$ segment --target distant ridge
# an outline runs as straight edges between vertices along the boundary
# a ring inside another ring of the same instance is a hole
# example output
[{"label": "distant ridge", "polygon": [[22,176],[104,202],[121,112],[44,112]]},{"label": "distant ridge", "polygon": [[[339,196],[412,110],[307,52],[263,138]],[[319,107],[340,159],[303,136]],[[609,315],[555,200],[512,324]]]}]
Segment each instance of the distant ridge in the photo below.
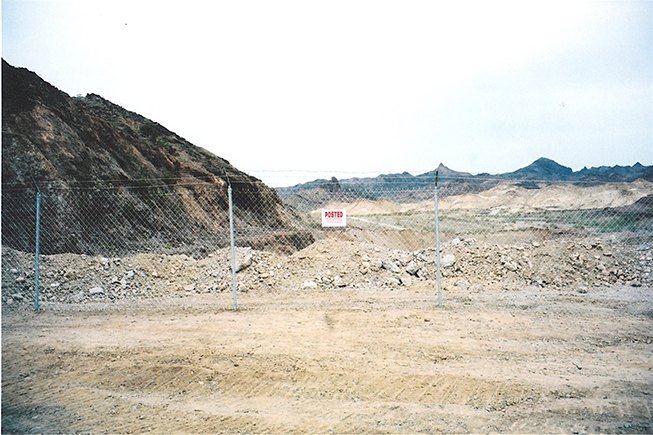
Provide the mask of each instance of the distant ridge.
[{"label": "distant ridge", "polygon": [[574,178],[574,173],[572,169],[561,165],[550,159],[542,157],[531,164],[514,172],[503,174],[499,178],[532,181],[568,181]]},{"label": "distant ridge", "polygon": [[438,174],[440,195],[444,197],[455,194],[476,193],[488,190],[503,182],[512,182],[527,189],[537,189],[553,183],[570,183],[580,185],[594,185],[612,182],[631,182],[641,178],[653,182],[653,166],[644,166],[638,163],[632,166],[603,166],[596,168],[585,168],[575,172],[570,168],[559,164],[553,160],[542,157],[525,167],[512,172],[495,175],[485,173],[474,175],[470,173],[453,170],[440,163],[437,169],[415,176],[407,172],[392,174],[383,174],[376,177],[362,178],[353,178],[338,180],[334,177],[330,180],[321,179],[306,183],[276,189],[285,202],[295,207],[317,206],[323,203],[327,187],[329,191],[339,190],[343,200],[353,200],[358,198],[373,199],[392,199],[406,202],[419,201],[432,197],[436,170]]}]

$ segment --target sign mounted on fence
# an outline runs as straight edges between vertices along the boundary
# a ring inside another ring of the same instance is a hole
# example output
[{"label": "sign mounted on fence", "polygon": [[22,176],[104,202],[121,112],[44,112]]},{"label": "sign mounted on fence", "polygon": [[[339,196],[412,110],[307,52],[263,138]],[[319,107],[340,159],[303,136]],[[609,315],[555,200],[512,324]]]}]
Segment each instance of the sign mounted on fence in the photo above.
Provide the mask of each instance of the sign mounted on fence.
[{"label": "sign mounted on fence", "polygon": [[337,210],[335,209],[322,209],[322,227],[346,227],[346,210],[342,209]]}]

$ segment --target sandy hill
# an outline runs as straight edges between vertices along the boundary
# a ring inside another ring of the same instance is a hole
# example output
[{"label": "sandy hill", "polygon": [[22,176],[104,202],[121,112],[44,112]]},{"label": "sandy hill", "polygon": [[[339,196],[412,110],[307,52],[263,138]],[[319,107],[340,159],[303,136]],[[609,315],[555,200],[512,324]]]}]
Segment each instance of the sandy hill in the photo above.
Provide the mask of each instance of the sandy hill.
[{"label": "sandy hill", "polygon": [[[645,180],[638,180],[631,183],[611,183],[583,187],[569,184],[551,185],[535,190],[526,188],[507,182],[498,185],[484,192],[450,196],[439,201],[439,209],[444,210],[460,209],[464,210],[485,209],[503,210],[509,212],[514,212],[540,209],[571,210],[628,207],[638,204],[650,204],[649,198],[653,197],[653,183]],[[326,208],[345,209],[350,216],[402,213],[409,211],[431,211],[435,208],[433,199],[417,202],[399,203],[391,201],[362,199],[358,198],[350,202],[336,201],[327,203]],[[319,208],[312,213],[319,213]]]},{"label": "sandy hill", "polygon": [[571,184],[554,184],[536,190],[528,189],[509,183],[502,184],[482,193],[448,197],[443,200],[440,206],[444,209],[460,209],[501,208],[512,211],[524,209],[587,209],[628,206],[649,195],[653,195],[653,183],[645,180],[638,180],[631,183],[609,183],[600,185],[584,186],[579,186]]}]

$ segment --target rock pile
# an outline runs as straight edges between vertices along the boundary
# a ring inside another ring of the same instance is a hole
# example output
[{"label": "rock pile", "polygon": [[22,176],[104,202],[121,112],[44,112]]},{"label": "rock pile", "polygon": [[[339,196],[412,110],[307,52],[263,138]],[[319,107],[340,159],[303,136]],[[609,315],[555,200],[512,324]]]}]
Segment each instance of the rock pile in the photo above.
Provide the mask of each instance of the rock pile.
[{"label": "rock pile", "polygon": [[576,285],[587,286],[628,285],[632,286],[651,285],[653,278],[651,274],[653,263],[653,253],[648,243],[630,244],[620,244],[598,239],[577,241],[571,240],[552,240],[507,246],[480,244],[473,240],[455,239],[443,248],[460,259],[452,268],[443,270],[443,276],[460,277],[472,277],[476,280],[488,284],[503,284],[510,283],[518,285],[524,283],[529,285],[563,287]]},{"label": "rock pile", "polygon": [[[513,245],[501,245],[480,243],[474,239],[457,238],[442,245],[440,262],[444,287],[478,291],[485,287],[500,286],[517,289],[524,286],[559,287],[576,286],[581,291],[590,287],[617,285],[653,286],[653,251],[648,243],[619,244],[606,240],[551,240]],[[232,288],[230,249],[221,249],[200,260],[183,255],[165,255],[143,254],[121,258],[67,254],[42,256],[40,264],[40,300],[44,302],[69,303],[108,302],[132,298],[148,298],[228,291]],[[325,238],[290,256],[238,247],[236,266],[239,291],[317,290],[325,288],[372,288],[397,290],[417,284],[435,285],[437,274],[435,249],[425,249],[412,252],[382,248],[366,243]],[[2,272],[2,306],[34,302],[34,256],[4,247],[3,251]]]}]

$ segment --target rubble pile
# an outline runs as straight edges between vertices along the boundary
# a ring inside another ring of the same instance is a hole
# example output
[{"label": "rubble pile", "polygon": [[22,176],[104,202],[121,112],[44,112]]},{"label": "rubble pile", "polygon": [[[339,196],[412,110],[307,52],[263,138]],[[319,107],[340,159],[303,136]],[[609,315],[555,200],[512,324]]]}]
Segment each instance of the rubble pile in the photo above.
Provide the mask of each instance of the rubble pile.
[{"label": "rubble pile", "polygon": [[[653,251],[647,242],[624,244],[599,239],[585,240],[550,240],[513,245],[488,244],[460,237],[442,245],[440,260],[444,287],[475,291],[498,286],[516,289],[524,286],[561,287],[576,286],[579,290],[610,285],[653,286]],[[239,291],[276,291],[285,290],[308,291],[326,288],[369,288],[400,290],[417,284],[435,285],[437,277],[437,258],[435,249],[425,249],[412,252],[382,248],[368,243],[325,238],[289,256],[246,248],[237,248],[236,271]],[[43,255],[40,262],[40,301],[62,303],[108,302],[133,298],[150,298],[230,291],[232,287],[230,249],[220,249],[199,260],[183,255],[138,254],[133,256],[112,258],[71,254]],[[2,261],[2,306],[32,303],[34,296],[34,256],[4,246]]]}]

